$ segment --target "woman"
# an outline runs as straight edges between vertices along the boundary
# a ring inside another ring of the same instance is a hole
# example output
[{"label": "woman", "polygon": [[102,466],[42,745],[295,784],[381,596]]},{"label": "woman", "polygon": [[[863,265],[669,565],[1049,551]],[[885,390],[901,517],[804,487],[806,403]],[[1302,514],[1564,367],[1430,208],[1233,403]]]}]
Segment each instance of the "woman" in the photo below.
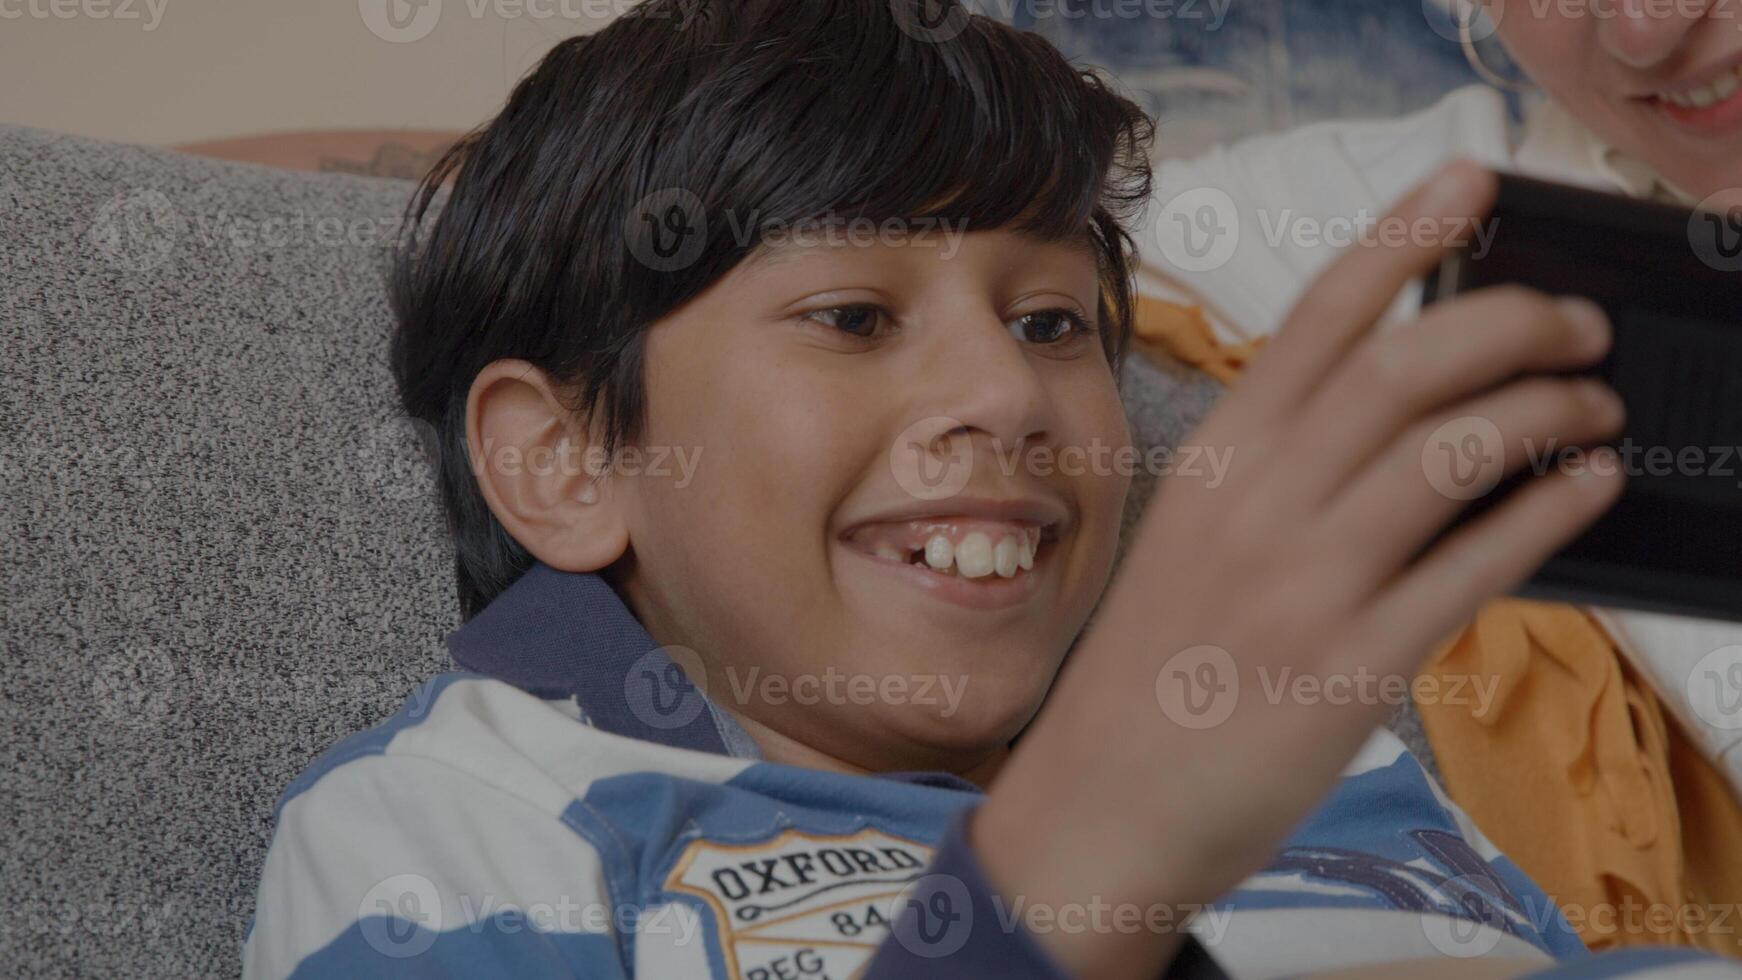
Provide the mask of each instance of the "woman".
[{"label": "woman", "polygon": [[[1451,157],[1464,156],[1503,169],[1640,197],[1722,210],[1742,197],[1742,13],[1728,0],[1610,0],[1568,4],[1459,0],[1459,41],[1489,85],[1456,91],[1429,110],[1395,121],[1326,123],[1246,142],[1162,167],[1144,244],[1147,335],[1214,374],[1230,380],[1303,289],[1341,247],[1379,233],[1436,234],[1436,229],[1374,229],[1373,222],[1405,189]],[[1415,700],[1449,791],[1495,841],[1564,906],[1590,946],[1675,942],[1742,956],[1733,903],[1742,899],[1742,719],[1721,707],[1742,690],[1706,691],[1698,685],[1733,683],[1742,666],[1742,627],[1660,616],[1504,601],[1488,608],[1430,664]],[[1529,106],[1522,125],[1514,125],[1501,88],[1520,90]],[[1405,294],[1399,313],[1417,303]]]}]

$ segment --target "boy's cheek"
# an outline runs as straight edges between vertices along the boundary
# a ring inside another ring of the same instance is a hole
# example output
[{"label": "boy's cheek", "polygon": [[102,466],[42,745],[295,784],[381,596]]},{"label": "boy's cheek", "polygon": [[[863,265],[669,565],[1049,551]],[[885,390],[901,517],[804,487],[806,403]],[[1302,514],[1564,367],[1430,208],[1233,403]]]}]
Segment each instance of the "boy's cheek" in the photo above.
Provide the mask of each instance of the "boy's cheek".
[{"label": "boy's cheek", "polygon": [[1134,445],[1124,406],[1115,389],[1110,386],[1097,387],[1095,396],[1085,399],[1084,404],[1093,407],[1074,434],[1067,436],[1060,455],[1073,452],[1078,462],[1074,480],[1085,533],[1095,534],[1098,527],[1101,540],[1096,545],[1110,548],[1115,542],[1118,525],[1136,470],[1145,465],[1143,456]]}]

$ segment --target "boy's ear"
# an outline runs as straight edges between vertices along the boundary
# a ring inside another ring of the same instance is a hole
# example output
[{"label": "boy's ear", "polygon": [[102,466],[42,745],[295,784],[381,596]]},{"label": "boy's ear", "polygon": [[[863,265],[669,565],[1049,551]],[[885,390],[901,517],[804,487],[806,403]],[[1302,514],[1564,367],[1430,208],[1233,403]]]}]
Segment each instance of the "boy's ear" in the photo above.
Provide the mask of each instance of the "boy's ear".
[{"label": "boy's ear", "polygon": [[601,467],[590,425],[564,408],[548,375],[527,361],[505,359],[488,364],[473,381],[467,400],[466,433],[474,473],[489,508],[508,533],[540,561],[562,571],[591,572],[605,568],[626,553],[629,531],[607,467]]}]

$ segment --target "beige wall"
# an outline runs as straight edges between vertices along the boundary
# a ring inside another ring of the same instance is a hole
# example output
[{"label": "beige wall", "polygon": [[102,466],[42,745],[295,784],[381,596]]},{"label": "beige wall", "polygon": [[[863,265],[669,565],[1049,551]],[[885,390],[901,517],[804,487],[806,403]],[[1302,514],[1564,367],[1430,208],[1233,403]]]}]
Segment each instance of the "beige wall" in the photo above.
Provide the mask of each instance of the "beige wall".
[{"label": "beige wall", "polygon": [[[290,129],[377,128],[464,129],[492,115],[512,84],[549,46],[564,37],[597,29],[627,0],[424,0],[421,9],[401,0],[0,0],[0,121],[135,142],[166,144]],[[389,3],[401,15],[396,22],[386,17]]]}]

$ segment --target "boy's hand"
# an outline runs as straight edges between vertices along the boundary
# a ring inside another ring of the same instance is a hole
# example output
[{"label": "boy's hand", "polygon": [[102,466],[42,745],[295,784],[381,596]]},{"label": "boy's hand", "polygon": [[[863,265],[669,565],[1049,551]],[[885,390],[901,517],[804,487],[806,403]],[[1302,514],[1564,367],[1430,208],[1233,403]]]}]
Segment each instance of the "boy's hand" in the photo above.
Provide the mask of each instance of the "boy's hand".
[{"label": "boy's hand", "polygon": [[[1303,298],[1273,342],[1198,433],[1195,444],[1232,450],[1229,473],[1218,487],[1175,478],[1155,498],[1096,620],[972,825],[974,847],[999,890],[1031,905],[1100,899],[1144,906],[1211,902],[1261,867],[1323,796],[1390,707],[1385,702],[1299,705],[1267,698],[1259,677],[1279,675],[1413,677],[1424,657],[1488,599],[1515,586],[1613,503],[1623,483],[1612,452],[1599,449],[1581,476],[1557,471],[1535,478],[1479,520],[1435,541],[1466,505],[1471,465],[1487,463],[1478,491],[1552,446],[1588,445],[1614,436],[1624,417],[1618,397],[1596,381],[1545,376],[1594,364],[1609,347],[1609,326],[1596,306],[1508,288],[1434,306],[1411,328],[1378,332],[1374,325],[1409,282],[1429,270],[1493,203],[1494,177],[1473,165],[1458,163],[1413,192],[1387,219],[1388,227],[1442,229],[1433,242],[1360,246],[1343,256]],[[1079,975],[1155,977],[1178,946],[1178,935],[1056,933],[1038,937],[1064,966]],[[1235,672],[1239,691],[1199,718],[1162,707],[1196,695],[1168,664],[1173,662],[1224,682]]]}]

